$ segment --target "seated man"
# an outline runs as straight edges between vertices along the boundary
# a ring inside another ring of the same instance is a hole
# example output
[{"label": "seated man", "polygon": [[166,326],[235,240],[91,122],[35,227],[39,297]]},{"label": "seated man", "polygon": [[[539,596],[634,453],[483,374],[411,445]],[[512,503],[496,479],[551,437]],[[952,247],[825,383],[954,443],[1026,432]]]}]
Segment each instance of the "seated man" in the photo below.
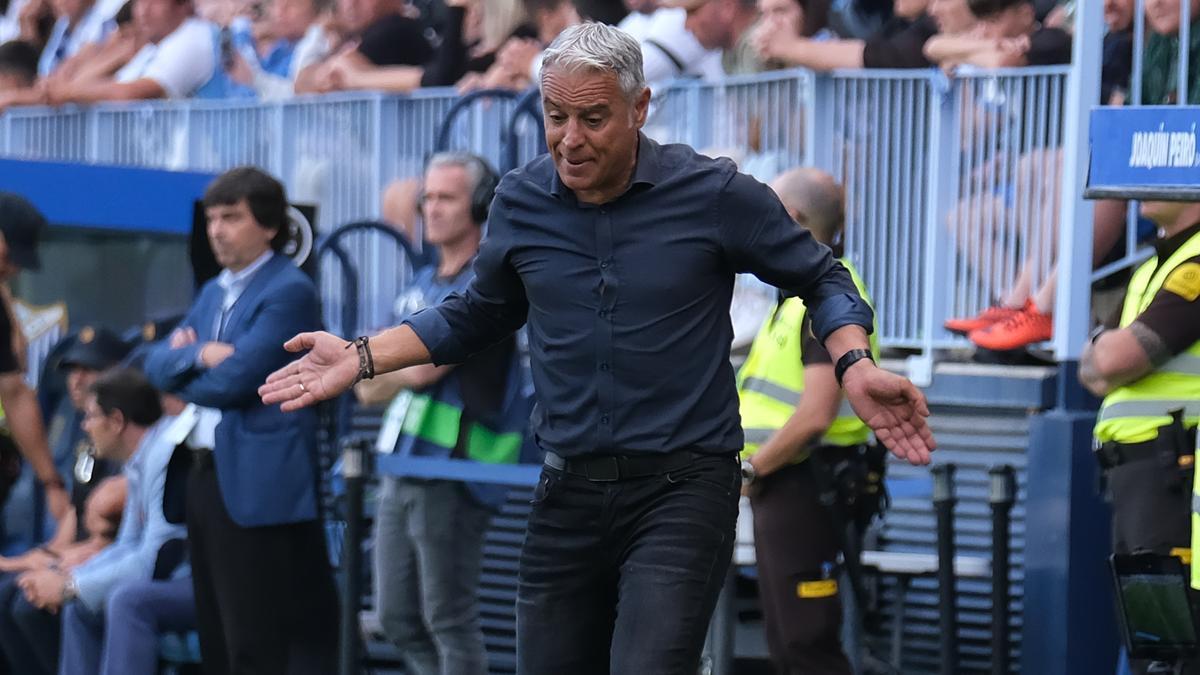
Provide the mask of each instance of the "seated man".
[{"label": "seated man", "polygon": [[320,19],[329,3],[325,0],[274,0],[270,4],[269,16],[266,21],[266,29],[270,34],[268,43],[259,42],[256,54],[247,55],[245,50],[238,50],[225,66],[231,79],[242,85],[251,87],[262,100],[275,100],[291,97],[294,93],[294,81],[301,70],[325,58],[330,50],[330,37]]},{"label": "seated man", "polygon": [[111,0],[52,0],[51,5],[53,7],[56,19],[47,42],[43,49],[39,62],[38,73],[43,77],[50,75],[67,59],[79,52],[86,45],[101,42],[113,28],[112,20],[120,5],[113,7]]},{"label": "seated man", "polygon": [[[422,66],[433,56],[434,49],[425,36],[420,21],[406,14],[406,8],[402,0],[338,0],[338,16],[344,27],[347,39],[335,55],[299,71],[295,80],[295,92],[300,93],[321,93],[343,89],[365,88],[395,90],[408,90],[419,86]],[[384,73],[389,81],[398,77],[407,84],[404,88],[393,83],[357,82],[347,80],[347,75],[361,71]]]},{"label": "seated man", "polygon": [[968,0],[967,4],[978,23],[974,31],[967,35],[957,36],[937,36],[927,41],[924,51],[929,60],[948,71],[962,65],[990,68],[1058,65],[1070,62],[1072,51],[1070,35],[1061,29],[1042,27],[1036,20],[1036,9],[1032,0]]},{"label": "seated man", "polygon": [[[42,611],[28,601],[18,583],[19,577],[7,572],[0,583],[0,652],[9,672],[18,673],[54,672],[58,655],[60,633],[58,616]],[[87,538],[54,553],[42,549],[35,555],[26,558],[28,572],[47,570],[69,571],[85,563],[113,542],[121,521],[127,493],[126,478],[118,476],[106,479],[93,490],[86,503],[84,520],[90,533]]]},{"label": "seated man", "polygon": [[[104,630],[103,610],[106,600],[119,582],[152,578],[161,548],[168,540],[184,538],[184,526],[168,524],[162,507],[167,465],[178,443],[182,440],[175,417],[164,418],[159,395],[140,372],[129,369],[107,371],[93,384],[87,404],[85,427],[100,456],[124,463],[124,473],[129,485],[122,525],[114,544],[84,564],[72,570],[45,570],[24,574],[19,581],[29,603],[49,613],[63,612],[61,665],[59,672],[73,675],[99,672],[100,652]],[[178,422],[185,424],[192,419],[180,417]]]},{"label": "seated man", "polygon": [[216,60],[215,33],[212,26],[194,17],[191,0],[134,0],[134,26],[146,43],[112,78],[98,78],[91,80],[74,79],[68,82],[49,82],[47,88],[47,101],[52,104],[190,97],[213,76]]},{"label": "seated man", "polygon": [[19,41],[10,41],[0,45],[0,112],[10,106],[27,104],[38,100],[39,94],[34,87],[37,76],[38,55],[36,48],[27,43]]},{"label": "seated man", "polygon": [[[1179,0],[1158,0],[1146,3],[1146,21],[1149,31],[1146,38],[1142,68],[1142,103],[1146,105],[1172,105],[1178,102],[1178,79],[1177,74],[1180,50],[1181,9]],[[1189,64],[1188,74],[1187,103],[1194,105],[1200,104],[1200,2],[1193,0],[1190,5],[1190,27],[1188,53]]]},{"label": "seated man", "polygon": [[788,65],[820,70],[830,70],[842,68],[923,68],[931,65],[921,49],[936,34],[955,35],[967,30],[974,22],[963,0],[895,0],[893,17],[875,33],[866,39],[817,40],[800,37],[792,28],[776,20],[765,20],[755,34],[755,44],[761,58],[780,61]]}]

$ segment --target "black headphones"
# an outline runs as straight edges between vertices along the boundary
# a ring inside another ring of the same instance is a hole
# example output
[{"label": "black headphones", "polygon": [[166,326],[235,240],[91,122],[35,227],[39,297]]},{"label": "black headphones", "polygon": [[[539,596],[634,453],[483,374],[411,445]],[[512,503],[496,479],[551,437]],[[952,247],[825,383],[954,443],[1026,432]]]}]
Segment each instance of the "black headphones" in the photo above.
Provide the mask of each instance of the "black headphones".
[{"label": "black headphones", "polygon": [[[477,225],[482,225],[487,221],[489,208],[494,196],[500,177],[482,157],[465,151],[446,151],[433,154],[427,163],[427,167],[436,159],[444,159],[456,163],[468,164],[474,167],[479,176],[471,196],[470,209],[471,218]],[[420,199],[424,199],[423,192]]]}]

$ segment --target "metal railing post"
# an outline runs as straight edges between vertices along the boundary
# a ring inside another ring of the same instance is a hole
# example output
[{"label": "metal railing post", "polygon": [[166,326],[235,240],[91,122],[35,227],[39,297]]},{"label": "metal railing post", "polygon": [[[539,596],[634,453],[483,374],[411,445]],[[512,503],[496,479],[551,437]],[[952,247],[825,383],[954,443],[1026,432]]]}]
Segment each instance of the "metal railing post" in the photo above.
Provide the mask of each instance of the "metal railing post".
[{"label": "metal railing post", "polygon": [[924,81],[924,95],[928,100],[927,111],[928,147],[926,197],[923,295],[921,321],[921,353],[908,359],[907,365],[909,376],[918,386],[928,386],[932,380],[936,344],[945,332],[941,324],[946,317],[950,294],[954,288],[954,251],[946,235],[947,219],[955,201],[958,158],[958,85],[953,84],[948,88],[941,87],[938,80],[932,77]]},{"label": "metal railing post", "polygon": [[1078,4],[1072,66],[1068,78],[1064,117],[1061,203],[1059,216],[1057,258],[1059,275],[1054,309],[1053,346],[1057,361],[1077,360],[1080,356],[1089,329],[1092,258],[1093,214],[1092,204],[1082,198],[1084,179],[1088,167],[1090,111],[1099,98],[1102,29],[1102,3],[1091,2]]}]

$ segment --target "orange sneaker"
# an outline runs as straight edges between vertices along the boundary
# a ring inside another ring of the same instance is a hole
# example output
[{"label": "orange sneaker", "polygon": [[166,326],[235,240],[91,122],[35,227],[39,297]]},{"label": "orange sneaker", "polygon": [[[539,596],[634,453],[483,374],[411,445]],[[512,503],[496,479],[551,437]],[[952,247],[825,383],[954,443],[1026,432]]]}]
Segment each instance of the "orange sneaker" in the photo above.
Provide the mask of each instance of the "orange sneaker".
[{"label": "orange sneaker", "polygon": [[1020,312],[1023,308],[1013,308],[996,305],[985,310],[977,316],[965,318],[955,318],[949,319],[944,322],[945,329],[956,334],[967,335],[974,331],[985,329],[1009,319],[1014,315]]},{"label": "orange sneaker", "polygon": [[1053,324],[1052,315],[1040,312],[1030,299],[1024,307],[1006,320],[986,328],[971,332],[967,337],[979,347],[996,351],[1010,351],[1050,339],[1053,333]]}]

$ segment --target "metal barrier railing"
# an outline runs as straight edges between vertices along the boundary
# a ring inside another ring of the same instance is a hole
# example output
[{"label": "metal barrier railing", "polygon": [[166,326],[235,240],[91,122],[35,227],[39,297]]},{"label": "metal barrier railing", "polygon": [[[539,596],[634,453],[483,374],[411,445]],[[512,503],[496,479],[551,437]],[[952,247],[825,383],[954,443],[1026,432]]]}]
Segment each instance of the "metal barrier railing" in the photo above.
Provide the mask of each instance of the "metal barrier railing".
[{"label": "metal barrier railing", "polygon": [[[918,381],[930,369],[935,349],[965,344],[941,329],[946,317],[974,313],[1024,285],[1035,289],[1054,269],[1061,188],[1076,179],[1060,171],[1068,67],[966,73],[949,79],[936,71],[848,71],[819,76],[797,70],[731,78],[719,83],[679,82],[656,95],[645,131],[660,142],[685,142],[708,154],[732,156],[746,172],[764,181],[795,165],[822,166],[845,183],[847,198],[846,252],[861,270],[880,310],[880,336],[883,346],[917,350],[922,360],[913,364]],[[534,92],[520,97],[480,96],[464,100],[445,90],[420,90],[405,98],[369,93],[303,98],[275,103],[206,101],[154,102],[66,110],[20,109],[0,116],[0,155],[211,171],[253,162],[282,177],[294,200],[319,204],[319,228],[327,233],[339,224],[378,217],[380,190],[393,179],[418,177],[427,156],[439,147],[469,148],[503,169],[545,152]],[[357,242],[345,241],[341,247],[373,281],[359,290],[365,322],[383,322],[394,296],[385,276],[406,273],[366,233]],[[341,291],[333,280],[323,291],[329,305]]]}]

